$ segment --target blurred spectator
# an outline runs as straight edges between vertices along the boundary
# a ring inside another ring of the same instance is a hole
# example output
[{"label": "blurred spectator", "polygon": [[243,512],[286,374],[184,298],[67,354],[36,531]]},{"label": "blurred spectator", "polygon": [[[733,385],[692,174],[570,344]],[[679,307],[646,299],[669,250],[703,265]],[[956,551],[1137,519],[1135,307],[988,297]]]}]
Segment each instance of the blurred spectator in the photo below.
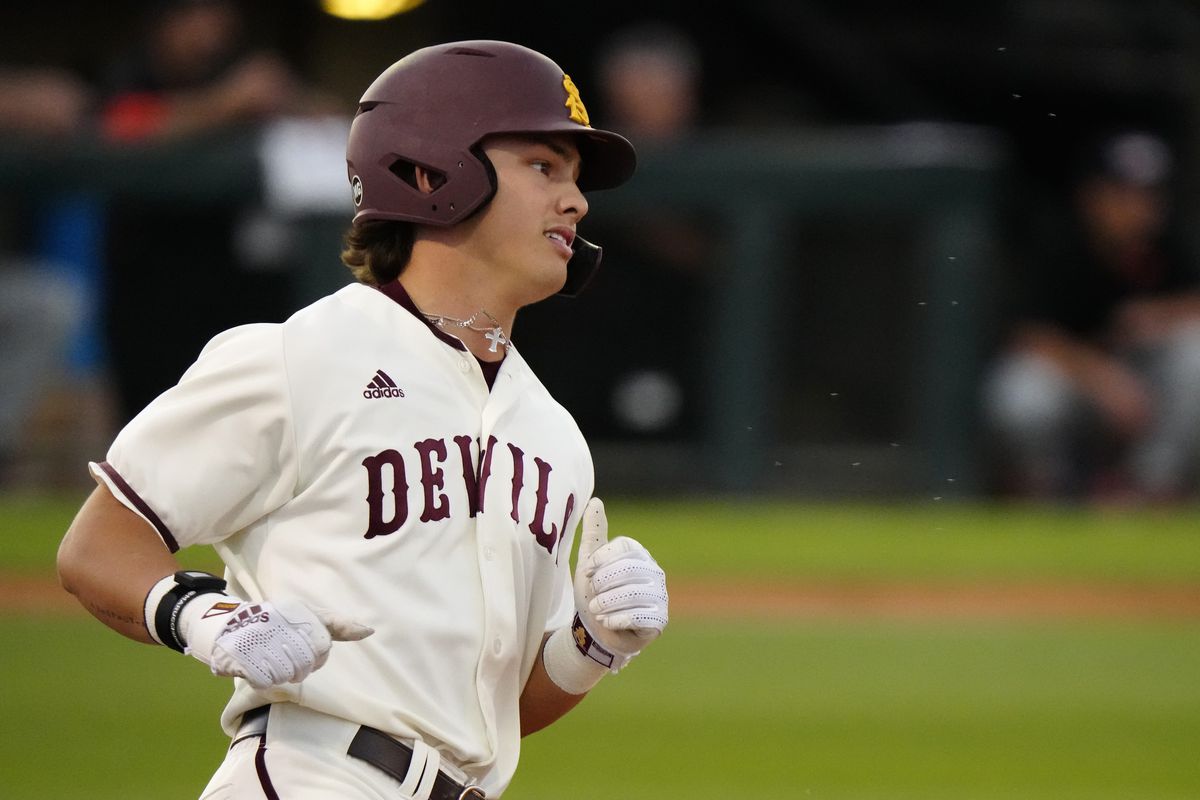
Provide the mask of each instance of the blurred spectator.
[{"label": "blurred spectator", "polygon": [[[656,152],[680,147],[699,131],[702,75],[700,53],[693,41],[679,29],[659,23],[649,23],[618,32],[601,50],[599,73],[601,97],[606,109],[605,118],[634,142],[639,151],[653,158]],[[710,251],[712,243],[692,218],[669,212],[659,212],[650,217],[626,221],[624,237],[650,259],[679,272],[689,273],[698,269]]]},{"label": "blurred spectator", "polygon": [[0,256],[0,486],[15,480],[13,473],[20,449],[25,445],[30,420],[37,403],[51,386],[65,371],[67,342],[79,314],[82,299],[76,286],[58,274],[53,264],[33,262],[9,255]]},{"label": "blurred spectator", "polygon": [[103,113],[104,132],[114,140],[135,141],[200,133],[236,123],[253,122],[277,115],[312,109],[315,95],[304,87],[285,62],[275,53],[251,49],[245,38],[243,10],[237,0],[160,0],[150,4],[143,41],[131,52],[122,56],[107,79],[108,98]]},{"label": "blurred spectator", "polygon": [[1169,238],[1172,154],[1163,139],[1146,132],[1122,132],[1087,150],[1084,167],[1073,183],[1074,224],[1023,282],[1028,294],[1008,348],[984,385],[985,411],[998,444],[1005,487],[1032,497],[1148,501],[1178,499],[1194,491],[1200,430],[1200,286],[1196,264],[1182,257]]},{"label": "blurred spectator", "polygon": [[686,34],[676,28],[661,24],[647,24],[620,31],[602,48],[598,72],[606,119],[611,118],[627,137],[644,147],[667,143],[690,134],[697,124],[700,108],[701,62],[698,48]]},{"label": "blurred spectator", "polygon": [[[27,255],[32,247],[25,237],[9,230],[0,246],[0,486],[13,482],[19,454],[27,444],[29,423],[38,402],[66,369],[66,344],[79,317],[82,301],[80,289],[66,275],[62,265]],[[53,68],[0,68],[0,135],[42,143],[81,134],[92,100],[91,90],[83,81],[68,72]],[[10,226],[23,234],[28,226],[24,218],[32,209],[24,207],[14,210],[19,220]]]},{"label": "blurred spectator", "polygon": [[[146,198],[120,200],[110,208],[107,262],[109,281],[107,296],[106,329],[121,424],[179,378],[208,338],[222,329],[245,322],[281,320],[291,309],[290,278],[282,261],[272,262],[259,246],[262,238],[245,232],[263,223],[254,197],[241,202]],[[160,0],[149,4],[142,37],[133,50],[120,56],[107,78],[101,118],[103,132],[112,141],[130,144],[166,141],[180,148],[180,158],[186,158],[186,139],[220,130],[242,130],[250,138],[253,126],[285,114],[328,110],[331,104],[308,89],[278,55],[251,46],[246,36],[244,9],[236,0]]]},{"label": "blurred spectator", "polygon": [[68,136],[78,132],[93,101],[92,91],[81,79],[65,70],[46,68],[8,68],[0,68],[0,129],[7,134],[35,138]]},{"label": "blurred spectator", "polygon": [[[588,289],[579,300],[546,302],[521,314],[523,337],[517,343],[532,363],[539,363],[548,385],[573,411],[586,435],[609,439],[639,438],[678,439],[696,434],[702,403],[703,328],[706,315],[708,262],[715,247],[710,229],[688,209],[660,209],[648,214],[591,216],[581,225],[581,233],[604,247],[603,265]],[[601,46],[597,68],[599,113],[633,142],[642,164],[669,157],[698,133],[702,69],[699,49],[683,31],[663,24],[649,23],[622,30]],[[605,336],[585,335],[569,341],[570,358],[562,358],[563,336],[574,330],[605,330]],[[621,308],[621,317],[613,319],[612,308]]]}]

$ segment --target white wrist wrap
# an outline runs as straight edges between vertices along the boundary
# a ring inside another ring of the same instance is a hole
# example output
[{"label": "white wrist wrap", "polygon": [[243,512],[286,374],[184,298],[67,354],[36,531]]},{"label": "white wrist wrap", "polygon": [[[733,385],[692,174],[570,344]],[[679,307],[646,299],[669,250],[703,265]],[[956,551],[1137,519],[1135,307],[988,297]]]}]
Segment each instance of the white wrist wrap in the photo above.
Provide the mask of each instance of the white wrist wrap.
[{"label": "white wrist wrap", "polygon": [[223,633],[232,613],[247,602],[235,597],[221,595],[211,597],[204,601],[188,603],[179,613],[178,626],[180,638],[185,644],[185,653],[211,666],[217,638]]},{"label": "white wrist wrap", "polygon": [[584,694],[596,685],[609,669],[582,653],[577,646],[570,625],[553,632],[546,642],[543,649],[543,664],[547,674],[553,683],[565,692],[574,695]]}]

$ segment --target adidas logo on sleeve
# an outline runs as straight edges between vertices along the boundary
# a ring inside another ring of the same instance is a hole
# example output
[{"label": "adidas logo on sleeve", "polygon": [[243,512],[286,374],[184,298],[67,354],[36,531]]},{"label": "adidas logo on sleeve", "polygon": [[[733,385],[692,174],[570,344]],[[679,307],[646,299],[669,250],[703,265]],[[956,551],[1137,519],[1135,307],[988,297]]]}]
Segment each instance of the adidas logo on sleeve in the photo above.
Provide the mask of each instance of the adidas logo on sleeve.
[{"label": "adidas logo on sleeve", "polygon": [[363,391],[363,397],[368,399],[379,398],[403,398],[405,394],[389,376],[381,370],[377,370],[374,376]]}]

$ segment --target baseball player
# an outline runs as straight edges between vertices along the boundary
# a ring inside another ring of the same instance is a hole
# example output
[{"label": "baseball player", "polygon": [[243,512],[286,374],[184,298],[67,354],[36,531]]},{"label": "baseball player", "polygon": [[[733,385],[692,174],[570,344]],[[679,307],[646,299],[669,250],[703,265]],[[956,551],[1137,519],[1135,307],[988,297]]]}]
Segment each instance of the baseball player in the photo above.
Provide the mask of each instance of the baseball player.
[{"label": "baseball player", "polygon": [[[550,397],[512,342],[517,309],[559,292],[578,292],[599,260],[600,250],[576,235],[589,203],[582,192],[619,186],[635,169],[634,148],[620,135],[592,128],[575,84],[553,61],[521,45],[474,40],[421,49],[386,69],[363,95],[347,143],[348,174],[356,211],[343,257],[359,281],[301,310],[284,323],[247,325],[217,335],[175,386],[153,401],[118,434],[104,462],[89,465],[98,484],[66,534],[58,558],[61,581],[97,618],[132,639],[171,646],[235,681],[221,724],[233,741],[203,798],[401,798],[451,800],[500,796],[514,775],[521,738],[567,713],[605,673],[618,671],[662,632],[669,614],[664,572],[641,544],[624,536],[609,540],[603,505],[592,497],[594,474],[588,447],[571,416]],[[226,563],[225,577],[180,569],[171,552],[196,543],[213,545]],[[582,529],[575,570],[568,566],[575,530]]]}]

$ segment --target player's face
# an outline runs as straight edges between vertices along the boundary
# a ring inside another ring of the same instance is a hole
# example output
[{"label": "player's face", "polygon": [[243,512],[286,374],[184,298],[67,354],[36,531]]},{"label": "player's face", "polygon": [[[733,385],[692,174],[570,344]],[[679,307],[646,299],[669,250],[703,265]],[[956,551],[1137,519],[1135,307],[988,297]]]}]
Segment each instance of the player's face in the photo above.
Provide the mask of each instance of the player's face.
[{"label": "player's face", "polygon": [[572,136],[497,136],[485,142],[484,150],[496,170],[498,188],[495,197],[480,216],[470,242],[490,265],[490,272],[497,280],[497,288],[516,308],[543,299],[560,290],[566,281],[566,265],[572,254],[571,244],[577,224],[587,213],[588,203],[576,185],[581,162]]}]

